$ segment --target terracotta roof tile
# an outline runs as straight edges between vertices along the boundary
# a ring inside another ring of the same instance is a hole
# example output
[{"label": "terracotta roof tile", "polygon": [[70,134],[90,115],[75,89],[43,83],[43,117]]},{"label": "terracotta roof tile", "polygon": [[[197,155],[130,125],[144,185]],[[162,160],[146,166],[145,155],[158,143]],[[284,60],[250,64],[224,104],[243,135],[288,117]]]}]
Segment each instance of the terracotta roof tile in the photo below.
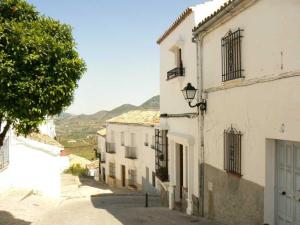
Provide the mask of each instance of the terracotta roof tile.
[{"label": "terracotta roof tile", "polygon": [[53,145],[54,146],[63,148],[63,146],[58,142],[49,136],[44,134],[38,133],[33,133],[27,136],[27,138],[28,138],[38,142],[50,145]]},{"label": "terracotta roof tile", "polygon": [[228,0],[228,1],[224,3],[221,7],[216,10],[210,15],[203,19],[197,26],[193,28],[193,32],[197,31],[198,29],[213,18],[217,15],[222,11],[229,7],[230,6],[235,2],[239,1],[241,0]]},{"label": "terracotta roof tile", "polygon": [[98,134],[102,136],[106,136],[107,131],[106,128],[102,128],[101,130],[97,131],[97,135]]},{"label": "terracotta roof tile", "polygon": [[148,125],[155,125],[159,123],[160,113],[159,111],[149,111],[136,110],[128,112],[113,118],[107,121],[109,123],[118,123],[129,124]]},{"label": "terracotta roof tile", "polygon": [[161,35],[157,41],[157,44],[160,44],[169,34],[173,32],[176,28],[177,27],[183,22],[181,21],[184,21],[186,17],[188,17],[193,11],[191,7],[188,8],[181,13],[180,15],[172,24],[163,34],[164,35]]}]

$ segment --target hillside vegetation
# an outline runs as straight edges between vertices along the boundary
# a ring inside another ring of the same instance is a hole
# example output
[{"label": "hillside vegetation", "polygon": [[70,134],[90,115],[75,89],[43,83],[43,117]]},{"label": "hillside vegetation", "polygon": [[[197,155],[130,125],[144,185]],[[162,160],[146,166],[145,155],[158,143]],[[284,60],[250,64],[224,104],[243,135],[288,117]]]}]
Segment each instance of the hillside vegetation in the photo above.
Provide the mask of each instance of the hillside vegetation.
[{"label": "hillside vegetation", "polygon": [[125,104],[118,107],[110,111],[102,110],[94,114],[88,115],[83,114],[81,115],[75,115],[67,113],[63,113],[55,119],[57,138],[60,143],[65,146],[65,151],[71,153],[93,160],[94,158],[94,154],[93,150],[96,145],[96,132],[100,129],[105,125],[105,121],[114,117],[133,110],[159,110],[159,96],[154,96],[139,106],[135,106],[130,104]]}]

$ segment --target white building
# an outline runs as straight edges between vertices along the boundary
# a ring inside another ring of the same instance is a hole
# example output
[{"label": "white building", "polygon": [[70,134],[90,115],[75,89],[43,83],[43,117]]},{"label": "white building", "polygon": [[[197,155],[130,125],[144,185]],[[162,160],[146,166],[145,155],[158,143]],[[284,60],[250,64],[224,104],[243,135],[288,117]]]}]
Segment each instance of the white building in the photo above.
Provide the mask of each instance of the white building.
[{"label": "white building", "polygon": [[225,5],[209,17],[200,22],[194,32],[199,50],[198,60],[200,84],[197,88],[202,90],[206,99],[208,108],[203,117],[204,159],[205,166],[204,199],[204,210],[207,217],[230,224],[287,224],[300,225],[300,116],[299,112],[300,108],[300,27],[293,25],[296,21],[300,21],[300,1],[296,0],[283,1],[277,0],[234,0]]},{"label": "white building", "polygon": [[149,192],[156,192],[155,165],[155,156],[154,143],[155,127],[159,122],[159,112],[153,111],[131,111],[111,119],[107,121],[106,130],[100,130],[98,133],[98,148],[101,155],[101,175],[102,179],[111,186],[120,187],[128,187]]},{"label": "white building", "polygon": [[[50,137],[56,129],[50,126],[51,123],[54,127],[53,121],[49,121],[49,125],[45,124],[43,126],[43,133],[29,135],[27,138],[20,136],[16,136],[13,131],[9,131],[6,138],[3,146],[0,151],[0,193],[11,188],[21,188],[33,190],[36,193],[54,197],[60,197],[60,187],[61,189],[60,175],[63,169],[62,166],[63,161],[59,154],[63,150],[63,146]],[[48,129],[50,131],[49,135],[46,134]]]},{"label": "white building", "polygon": [[192,109],[188,107],[186,102],[183,97],[181,91],[185,86],[189,82],[196,84],[200,81],[197,78],[197,55],[196,46],[192,41],[193,35],[192,30],[201,20],[210,14],[214,9],[222,4],[225,0],[212,1],[186,9],[157,41],[160,47],[160,109],[161,113],[160,128],[162,134],[167,133],[167,137],[162,140],[166,145],[164,149],[165,158],[168,158],[165,164],[168,168],[164,170],[169,174],[164,176],[160,179],[164,184],[165,190],[169,195],[169,206],[171,209],[179,207],[184,210],[189,214],[198,214],[200,205],[199,196],[200,144],[200,120],[197,109]]}]

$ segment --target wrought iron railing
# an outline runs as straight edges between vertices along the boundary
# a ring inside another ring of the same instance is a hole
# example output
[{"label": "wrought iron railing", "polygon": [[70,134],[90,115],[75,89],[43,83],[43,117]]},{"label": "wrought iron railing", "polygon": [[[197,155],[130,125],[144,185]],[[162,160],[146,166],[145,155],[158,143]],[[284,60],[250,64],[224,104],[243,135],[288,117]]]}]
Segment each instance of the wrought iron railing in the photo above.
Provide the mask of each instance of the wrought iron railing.
[{"label": "wrought iron railing", "polygon": [[116,152],[115,149],[115,143],[112,143],[106,142],[106,152],[112,154],[114,154]]},{"label": "wrought iron railing", "polygon": [[137,159],[136,148],[136,147],[125,146],[125,158],[132,159]]},{"label": "wrought iron railing", "polygon": [[231,128],[228,129],[224,131],[224,170],[230,173],[240,176],[242,175],[241,168],[241,148],[242,144],[241,141],[242,137],[242,133],[231,127]]},{"label": "wrought iron railing", "polygon": [[167,72],[167,80],[169,80],[179,76],[184,76],[185,72],[185,69],[182,67],[177,67]]},{"label": "wrought iron railing", "polygon": [[169,180],[168,167],[168,145],[167,130],[162,130],[156,129],[155,132],[155,154],[156,176],[163,182],[167,181]]}]

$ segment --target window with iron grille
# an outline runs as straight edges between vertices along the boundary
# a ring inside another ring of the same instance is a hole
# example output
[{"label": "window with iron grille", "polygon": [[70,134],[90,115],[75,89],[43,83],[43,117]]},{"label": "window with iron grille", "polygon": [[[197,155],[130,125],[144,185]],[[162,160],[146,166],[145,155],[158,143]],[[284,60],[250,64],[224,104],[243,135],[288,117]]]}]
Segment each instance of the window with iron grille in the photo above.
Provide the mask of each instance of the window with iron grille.
[{"label": "window with iron grille", "polygon": [[136,170],[128,170],[128,185],[134,187],[136,187]]},{"label": "window with iron grille", "polygon": [[242,133],[232,127],[224,131],[224,170],[230,173],[241,176],[242,175],[241,170],[241,145]]},{"label": "window with iron grille", "polygon": [[167,135],[168,131],[167,130],[163,130],[155,129],[155,153],[156,175],[160,180],[164,182],[169,180],[168,165],[168,139]]},{"label": "window with iron grille", "polygon": [[109,176],[115,178],[115,163],[111,163],[110,161],[109,166]]},{"label": "window with iron grille", "polygon": [[0,170],[1,170],[7,167],[9,163],[9,137],[7,137],[4,141],[3,145],[0,149]]},{"label": "window with iron grille", "polygon": [[222,81],[234,80],[235,79],[241,78],[243,77],[242,73],[243,71],[242,67],[241,54],[241,45],[242,31],[240,28],[233,32],[231,30],[223,37],[221,41],[222,51]]}]

